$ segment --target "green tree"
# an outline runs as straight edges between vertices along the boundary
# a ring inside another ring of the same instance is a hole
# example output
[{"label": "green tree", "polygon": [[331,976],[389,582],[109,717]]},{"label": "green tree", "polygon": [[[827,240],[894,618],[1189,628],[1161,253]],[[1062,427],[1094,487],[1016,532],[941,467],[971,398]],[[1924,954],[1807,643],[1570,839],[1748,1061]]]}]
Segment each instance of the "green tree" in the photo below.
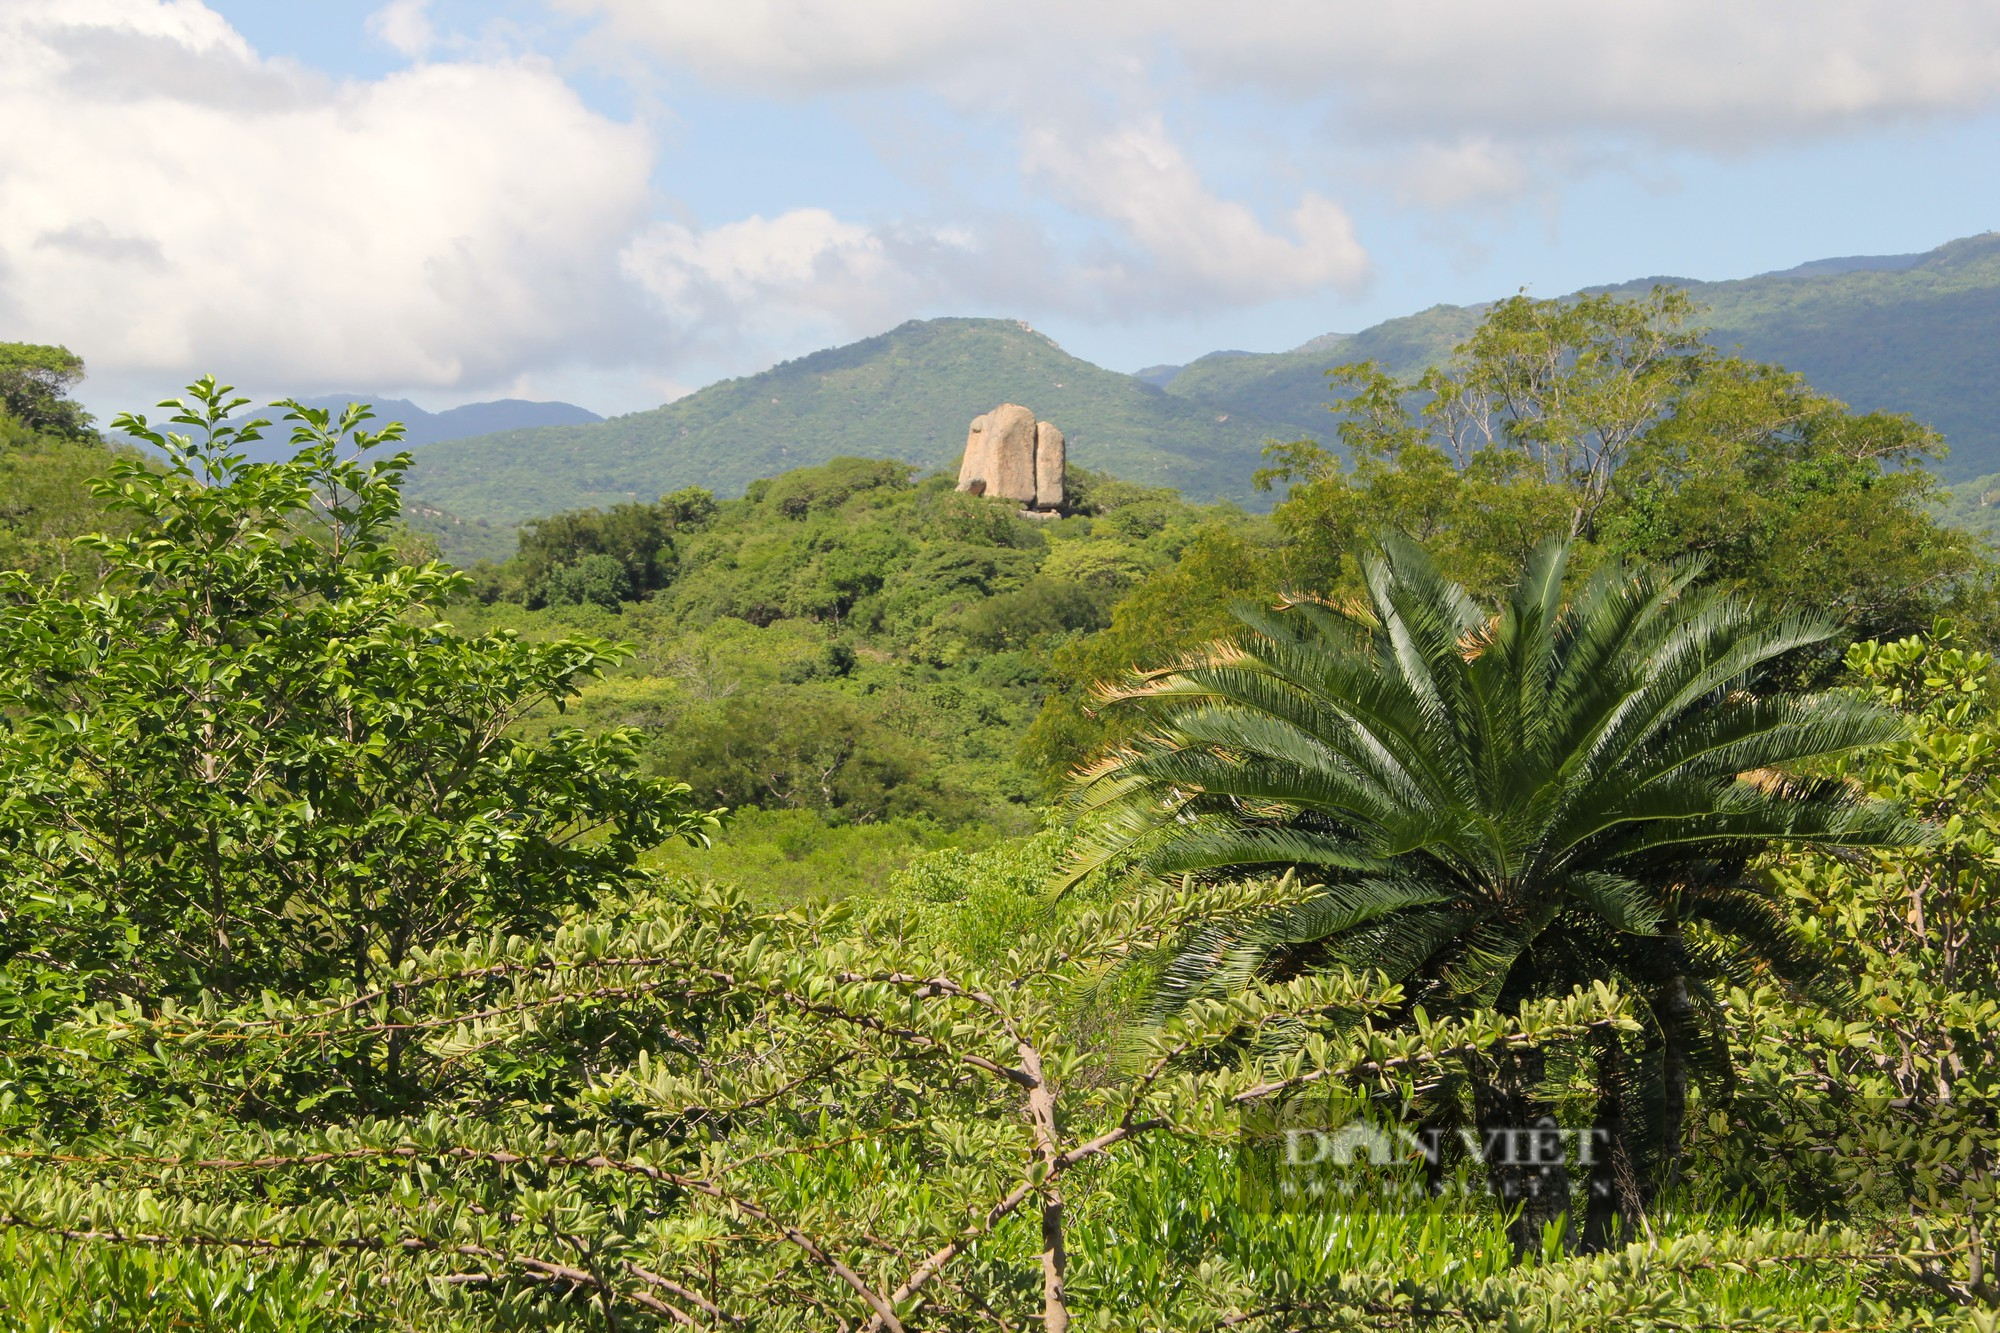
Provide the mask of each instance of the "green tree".
[{"label": "green tree", "polygon": [[1630,558],[1655,560],[1693,553],[1707,560],[1710,579],[1780,606],[1811,607],[1831,615],[1856,638],[1911,634],[1947,610],[1990,634],[1994,626],[1992,565],[1971,534],[1940,524],[1933,515],[1939,482],[1922,464],[1945,453],[1937,434],[1898,413],[1854,413],[1780,368],[1724,359],[1709,367],[1624,463],[1602,517],[1599,537],[1607,549]]},{"label": "green tree", "polygon": [[1268,553],[1237,533],[1215,524],[1203,530],[1174,564],[1154,573],[1111,609],[1109,624],[1103,631],[1062,643],[1051,655],[1046,680],[1048,695],[1021,744],[1022,760],[1051,788],[1059,787],[1076,765],[1138,728],[1140,721],[1134,710],[1101,711],[1094,694],[1100,682],[1117,680],[1132,670],[1170,665],[1194,648],[1215,639],[1234,623],[1230,608],[1242,598],[1253,597],[1270,585]]},{"label": "green tree", "polygon": [[883,714],[880,700],[858,699],[831,684],[798,683],[738,694],[665,730],[656,743],[663,764],[719,805],[810,809],[841,822],[866,823],[899,816],[928,815],[946,822],[960,822],[972,814],[970,799],[940,775],[937,757]]},{"label": "green tree", "polygon": [[70,388],[84,377],[84,361],[65,347],[0,341],[0,409],[37,432],[78,440],[96,440],[89,414],[67,394]]},{"label": "green tree", "polygon": [[1991,620],[1993,569],[1969,535],[1942,527],[1929,512],[1937,482],[1920,464],[1944,453],[1938,436],[1903,415],[1853,412],[1782,369],[1722,355],[1705,343],[1686,294],[1658,287],[1642,301],[1603,296],[1553,301],[1516,297],[1496,305],[1448,361],[1407,382],[1365,363],[1330,372],[1350,392],[1334,406],[1344,458],[1310,441],[1271,446],[1257,485],[1291,484],[1274,516],[1289,538],[1284,573],[1289,586],[1325,593],[1358,586],[1358,554],[1380,531],[1397,530],[1426,543],[1447,572],[1481,596],[1499,592],[1530,551],[1547,536],[1570,536],[1582,567],[1603,553],[1643,561],[1702,554],[1714,579],[1782,606],[1829,608],[1857,636],[1907,633],[1951,606]]},{"label": "green tree", "polygon": [[616,557],[606,554],[590,554],[572,563],[553,566],[529,595],[528,607],[594,605],[613,612],[619,611],[622,603],[634,596],[633,583],[626,568]]},{"label": "green tree", "polygon": [[[675,534],[696,530],[712,518],[717,508],[713,495],[699,488],[687,488],[649,504],[623,504],[606,511],[583,510],[561,513],[526,524],[519,537],[519,552],[513,563],[530,607],[595,602],[615,610],[619,601],[648,596],[672,583],[680,565]],[[612,578],[606,560],[616,563],[619,576]],[[590,574],[578,575],[588,565]]]},{"label": "green tree", "polygon": [[0,569],[22,570],[42,580],[68,570],[85,571],[95,569],[95,555],[76,546],[74,539],[96,531],[122,530],[122,516],[108,509],[89,487],[90,480],[105,473],[114,452],[96,438],[76,439],[35,431],[18,421],[0,414]]},{"label": "green tree", "polygon": [[38,958],[88,991],[167,996],[309,989],[337,978],[363,989],[418,949],[482,929],[528,929],[626,879],[640,850],[705,827],[683,787],[639,775],[632,735],[559,730],[537,746],[509,735],[526,712],[563,702],[623,654],[610,644],[576,637],[533,646],[503,635],[463,639],[431,613],[462,588],[462,577],[440,565],[405,566],[393,551],[406,453],[367,464],[345,452],[392,442],[397,430],[366,434],[362,407],[340,416],[289,404],[297,455],[287,463],[249,464],[241,452],[266,422],[231,425],[229,389],[203,379],[171,419],[193,435],[167,434],[130,415],[116,425],[166,454],[165,469],[119,458],[98,491],[134,523],[131,536],[95,539],[103,576],[43,587],[9,574],[0,613],[0,855],[5,866],[0,915],[11,954]]},{"label": "green tree", "polygon": [[[1082,777],[1074,797],[1091,844],[1074,873],[1121,855],[1152,875],[1214,881],[1285,871],[1317,887],[1304,904],[1275,914],[1218,920],[1191,940],[1162,983],[1168,1003],[1242,986],[1256,976],[1335,968],[1384,971],[1429,1013],[1501,1010],[1613,978],[1641,999],[1662,1153],[1678,1144],[1688,1065],[1725,1020],[1711,984],[1746,958],[1803,987],[1816,980],[1811,956],[1746,871],[1750,858],[1771,845],[1892,847],[1922,840],[1917,825],[1839,783],[1778,776],[1801,764],[1894,738],[1901,728],[1888,712],[1842,693],[1755,695],[1758,668],[1836,633],[1827,620],[1762,616],[1724,592],[1695,588],[1698,564],[1634,571],[1606,564],[1564,605],[1567,544],[1541,546],[1496,614],[1441,575],[1421,548],[1395,538],[1363,564],[1366,600],[1349,608],[1302,601],[1277,612],[1240,612],[1245,629],[1195,662],[1150,674],[1125,693],[1160,721]],[[1521,1048],[1469,1063],[1473,1111],[1484,1130],[1531,1125],[1543,1112],[1544,1052]],[[1525,1250],[1569,1203],[1565,1180],[1541,1188],[1496,1166],[1496,1185],[1524,1205],[1513,1236]],[[1601,1115],[1621,1119],[1622,1052],[1604,1051]]]},{"label": "green tree", "polygon": [[[1930,845],[1841,858],[1804,847],[1774,860],[1768,870],[1798,926],[1853,984],[1856,1022],[1830,1023],[1792,1011],[1754,977],[1728,998],[1746,1020],[1736,1049],[1742,1111],[1710,1129],[1702,1149],[1713,1161],[1731,1160],[1736,1180],[1790,1201],[1852,1213],[1874,1206],[1920,1214],[1959,1231],[1978,1256],[2000,1172],[1993,1148],[2000,1125],[2000,915],[1994,911],[1993,887],[2000,872],[2000,684],[1992,655],[1974,649],[1959,630],[1945,622],[1926,635],[1850,647],[1847,687],[1909,719],[1908,733],[1895,744],[1845,757],[1829,771],[1876,797],[1908,806],[1938,833]],[[1971,1259],[1970,1286],[1980,1286],[1979,1259]]]},{"label": "green tree", "polygon": [[[130,1061],[164,1068],[175,1088],[200,1089],[283,1060],[299,1045],[341,1054],[399,1024],[453,1087],[494,1088],[493,1071],[564,1060],[589,1072],[549,1095],[509,1087],[434,1114],[374,1118],[312,1132],[248,1123],[205,1100],[80,1141],[18,1140],[0,1185],[1,1315],[21,1269],[57,1276],[61,1258],[147,1245],[225,1265],[296,1255],[269,1283],[279,1291],[352,1293],[335,1318],[301,1318],[278,1327],[401,1328],[492,1333],[724,1326],[788,1333],[810,1330],[1135,1327],[1173,1329],[1238,1325],[1278,1305],[1310,1327],[1398,1327],[1380,1316],[1382,1290],[1406,1294],[1427,1327],[1486,1328],[1511,1310],[1552,1333],[1545,1308],[1575,1316],[1581,1291],[1605,1324],[1636,1299],[1620,1283],[1589,1272],[1546,1292],[1533,1268],[1510,1282],[1490,1218],[1425,1214],[1354,1228],[1337,1219],[1246,1215],[1231,1171],[1185,1200],[1204,1240],[1264,1237],[1263,1244],[1159,1259],[1161,1238],[1117,1194],[1146,1179],[1134,1156],[1167,1135],[1218,1166],[1244,1111],[1314,1086],[1407,1093],[1459,1049],[1504,1040],[1554,1042],[1619,1016],[1599,993],[1392,1037],[1343,1029],[1346,1015],[1384,1013],[1396,992],[1350,976],[1299,978],[1189,1009],[1141,1041],[1134,1078],[1104,1079],[1073,1024],[1075,997],[1119,957],[1152,951],[1216,901],[1213,894],[1161,885],[1057,922],[1030,912],[1014,917],[1003,970],[835,908],[753,913],[731,894],[677,889],[535,938],[485,939],[423,955],[383,1016],[346,994],[307,1004],[279,997],[189,1011],[101,1007],[60,1033],[65,1053],[96,1070]],[[1310,1033],[1309,1052],[1244,1051],[1244,1029]],[[1850,1241],[1787,1237],[1782,1252],[1838,1261]],[[241,1283],[225,1284],[196,1319],[219,1328]],[[1776,1245],[1720,1246],[1728,1262],[1757,1263]],[[1267,883],[1231,896],[1242,907],[1287,896]],[[1661,1287],[1711,1254],[1662,1262]],[[1473,1244],[1439,1254],[1439,1224]],[[142,1309],[116,1327],[171,1328]],[[1381,1237],[1359,1253],[1340,1237],[1351,1230]],[[1649,1312],[1684,1308],[1644,1291]],[[1431,1251],[1413,1272],[1411,1246]]]}]

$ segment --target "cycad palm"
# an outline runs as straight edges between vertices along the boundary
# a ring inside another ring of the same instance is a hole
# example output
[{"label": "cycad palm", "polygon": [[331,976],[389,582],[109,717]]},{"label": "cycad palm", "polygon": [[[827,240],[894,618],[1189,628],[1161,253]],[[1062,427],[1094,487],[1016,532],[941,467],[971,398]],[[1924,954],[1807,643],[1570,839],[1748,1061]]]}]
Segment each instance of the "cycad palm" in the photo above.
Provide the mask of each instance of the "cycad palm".
[{"label": "cycad palm", "polygon": [[[1568,605],[1561,599],[1569,548],[1551,541],[1531,556],[1507,605],[1489,615],[1412,544],[1395,538],[1364,564],[1365,598],[1346,609],[1308,601],[1242,614],[1242,634],[1112,696],[1141,702],[1162,719],[1158,731],[1080,774],[1075,794],[1096,859],[1129,854],[1148,873],[1221,878],[1289,870],[1322,887],[1298,908],[1252,921],[1220,921],[1191,942],[1164,978],[1164,1000],[1240,984],[1256,973],[1341,965],[1385,971],[1430,1009],[1501,1007],[1598,978],[1620,980],[1647,1009],[1649,1034],[1634,1074],[1614,1049],[1599,1051],[1608,1113],[1639,1106],[1662,1147],[1677,1141],[1681,1080],[1713,1045],[1718,1010],[1707,982],[1764,969],[1779,980],[1810,988],[1814,969],[1778,911],[1743,874],[1749,859],[1776,842],[1853,847],[1909,844],[1922,836],[1917,825],[1834,782],[1777,776],[1810,761],[1893,737],[1894,718],[1845,694],[1751,694],[1759,668],[1835,633],[1830,623],[1802,616],[1767,617],[1732,596],[1694,586],[1699,566],[1599,570]],[[1480,1120],[1503,1123],[1531,1113],[1540,1055],[1475,1084]],[[1530,1206],[1517,1239],[1548,1218]]]}]

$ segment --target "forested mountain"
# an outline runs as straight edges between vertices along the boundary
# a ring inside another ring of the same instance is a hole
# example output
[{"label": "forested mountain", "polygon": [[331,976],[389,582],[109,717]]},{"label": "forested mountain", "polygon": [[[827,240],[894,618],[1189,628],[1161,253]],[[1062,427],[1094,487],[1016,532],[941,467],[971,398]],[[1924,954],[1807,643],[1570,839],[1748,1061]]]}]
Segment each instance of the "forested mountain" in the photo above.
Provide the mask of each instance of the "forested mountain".
[{"label": "forested mountain", "polygon": [[1726,283],[1688,284],[1691,294],[1711,307],[1714,342],[1739,346],[1753,359],[1776,362],[1804,374],[1815,386],[1863,410],[1906,411],[1943,433],[1952,450],[1937,470],[1950,481],[2000,471],[2000,279],[2000,233],[1989,233],[1941,245],[1901,271],[1858,266],[1847,272],[1797,277],[1778,275]]},{"label": "forested mountain", "polygon": [[750,481],[844,455],[895,458],[932,469],[956,465],[971,418],[1004,401],[1019,401],[1064,429],[1073,460],[1133,481],[1174,486],[1192,498],[1249,497],[1247,478],[1267,437],[1297,433],[1291,426],[1231,409],[1216,410],[1074,357],[1024,324],[1004,320],[942,319],[910,322],[882,335],[782,364],[760,374],[716,384],[666,406],[587,426],[517,431],[427,448],[412,475],[412,497],[458,515],[518,520],[566,508],[647,499],[690,484],[739,495]]},{"label": "forested mountain", "polygon": [[[1861,256],[1817,261],[1779,272],[1723,283],[1659,276],[1591,290],[1637,295],[1658,284],[1681,288],[1706,307],[1712,343],[1804,374],[1814,387],[1861,409],[1907,412],[1943,433],[1952,451],[1936,470],[1953,481],[2000,471],[2000,241],[2000,233],[1988,233],[1913,256]],[[1442,307],[1383,323],[1347,339],[1318,339],[1290,352],[1261,355],[1210,355],[1163,380],[1166,390],[1215,409],[1295,422],[1297,429],[1324,433],[1325,370],[1332,361],[1376,360],[1404,375],[1441,357],[1476,325],[1484,306]]]},{"label": "forested mountain", "polygon": [[[1246,479],[1264,442],[1328,435],[1326,370],[1335,363],[1373,359],[1401,376],[1422,369],[1472,332],[1486,306],[1440,306],[1347,335],[1330,333],[1282,353],[1216,352],[1182,367],[1156,366],[1128,376],[1081,361],[1022,323],[971,319],[915,320],[885,334],[714,385],[663,407],[588,425],[513,430],[428,448],[411,477],[412,500],[466,522],[508,523],[570,507],[644,499],[691,484],[737,495],[750,480],[846,454],[897,459],[944,469],[957,461],[969,418],[1005,400],[1020,401],[1063,428],[1080,463],[1137,481],[1175,486],[1192,499],[1258,502]],[[1992,373],[2000,336],[2000,234],[1950,242],[1921,256],[1844,256],[1737,281],[1707,283],[1671,277],[1646,278],[1599,290],[1637,294],[1658,283],[1685,288],[1707,308],[1715,344],[1804,373],[1817,388],[1860,408],[1905,411],[1944,433],[1953,451],[1937,470],[1954,481],[2000,469],[2000,377]]]}]

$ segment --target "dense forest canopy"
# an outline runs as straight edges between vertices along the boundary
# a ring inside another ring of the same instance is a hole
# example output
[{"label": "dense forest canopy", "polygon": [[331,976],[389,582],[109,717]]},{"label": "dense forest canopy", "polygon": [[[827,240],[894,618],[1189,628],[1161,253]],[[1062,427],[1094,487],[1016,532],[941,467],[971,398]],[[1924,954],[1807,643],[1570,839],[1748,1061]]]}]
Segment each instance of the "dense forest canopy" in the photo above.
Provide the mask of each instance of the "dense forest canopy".
[{"label": "dense forest canopy", "polygon": [[[1339,367],[1327,434],[1266,449],[1267,515],[1073,468],[1063,514],[1035,517],[897,461],[850,456],[752,481],[736,499],[695,489],[530,517],[508,558],[454,570],[404,518],[399,432],[363,410],[286,404],[275,427],[212,379],[108,446],[65,395],[81,365],[59,348],[10,351],[29,372],[0,425],[0,1309],[25,1329],[1261,1328],[1988,1327],[2000,983],[1993,969],[2000,699],[1991,554],[1933,517],[1935,435],[1903,416],[1852,411],[1784,370],[1713,351],[1684,296],[1501,302],[1434,368]],[[1432,1149],[1380,1159],[1366,1195],[1258,1192],[1334,1129]],[[1603,1148],[1590,1159],[1494,1154],[1511,1135]]]}]

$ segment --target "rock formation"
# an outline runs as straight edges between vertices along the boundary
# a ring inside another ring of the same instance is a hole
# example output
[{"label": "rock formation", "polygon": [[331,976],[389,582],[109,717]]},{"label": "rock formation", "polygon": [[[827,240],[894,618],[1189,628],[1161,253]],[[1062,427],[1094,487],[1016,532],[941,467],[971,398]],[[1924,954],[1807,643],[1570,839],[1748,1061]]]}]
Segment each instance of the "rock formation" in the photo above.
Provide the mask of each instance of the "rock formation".
[{"label": "rock formation", "polygon": [[1038,422],[1035,451],[1035,505],[1038,509],[1059,510],[1065,502],[1064,477],[1066,446],[1063,434],[1052,422]]},{"label": "rock formation", "polygon": [[1064,501],[1063,476],[1066,445],[1061,431],[1049,422],[1037,423],[1030,409],[1016,404],[1004,404],[971,422],[957,490],[1010,499],[1041,510],[1059,510]]}]

